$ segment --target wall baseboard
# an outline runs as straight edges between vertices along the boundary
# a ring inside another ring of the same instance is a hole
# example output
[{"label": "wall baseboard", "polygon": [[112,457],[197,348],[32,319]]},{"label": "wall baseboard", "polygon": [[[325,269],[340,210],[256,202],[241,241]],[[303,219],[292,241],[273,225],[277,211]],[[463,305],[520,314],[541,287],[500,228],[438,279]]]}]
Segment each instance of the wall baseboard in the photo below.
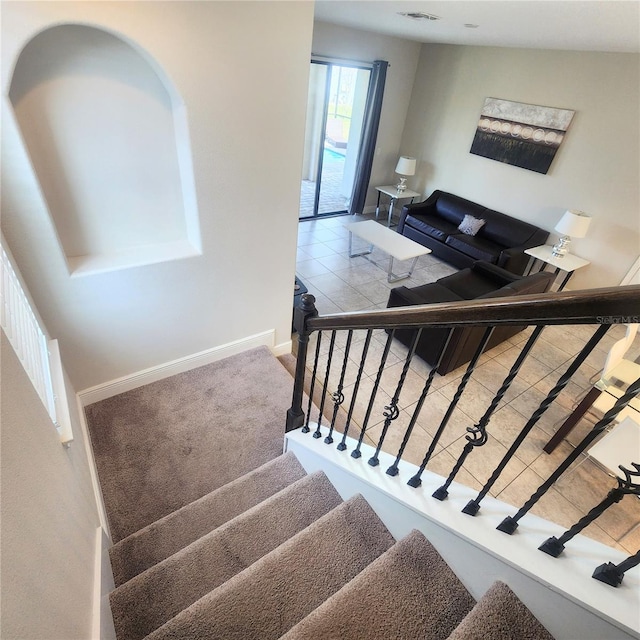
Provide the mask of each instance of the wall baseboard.
[{"label": "wall baseboard", "polygon": [[83,407],[174,375],[205,365],[259,346],[267,346],[277,356],[291,351],[291,341],[275,345],[275,330],[270,330],[264,332],[177,359],[173,361],[155,366],[129,375],[79,391],[77,394]]},{"label": "wall baseboard", "polygon": [[96,531],[94,566],[92,629],[91,640],[117,640],[110,607],[108,595],[115,587],[108,554],[109,540],[101,526]]}]

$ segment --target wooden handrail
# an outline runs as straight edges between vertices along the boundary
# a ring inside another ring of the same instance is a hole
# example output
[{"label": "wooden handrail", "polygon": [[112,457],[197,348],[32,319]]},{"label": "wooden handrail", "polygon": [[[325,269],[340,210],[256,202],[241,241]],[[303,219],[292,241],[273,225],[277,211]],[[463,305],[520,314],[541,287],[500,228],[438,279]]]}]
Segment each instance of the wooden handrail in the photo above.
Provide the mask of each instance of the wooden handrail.
[{"label": "wooden handrail", "polygon": [[360,311],[306,318],[305,326],[308,331],[350,329],[390,329],[398,327],[413,327],[424,326],[444,328],[471,326],[515,325],[605,324],[640,322],[640,284],[587,290],[555,292],[498,298],[485,298],[478,300],[399,307],[374,311]]}]

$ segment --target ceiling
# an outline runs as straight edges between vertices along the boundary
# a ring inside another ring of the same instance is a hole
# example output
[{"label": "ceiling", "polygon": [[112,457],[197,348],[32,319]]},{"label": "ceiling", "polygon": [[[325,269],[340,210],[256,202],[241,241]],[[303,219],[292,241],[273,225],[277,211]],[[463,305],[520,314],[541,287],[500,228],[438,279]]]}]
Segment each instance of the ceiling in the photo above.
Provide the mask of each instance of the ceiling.
[{"label": "ceiling", "polygon": [[[611,52],[640,52],[640,0],[348,0],[315,0],[315,16],[317,20],[427,43],[443,43],[468,45]],[[415,19],[401,16],[398,12],[420,12],[437,16],[439,20]]]}]

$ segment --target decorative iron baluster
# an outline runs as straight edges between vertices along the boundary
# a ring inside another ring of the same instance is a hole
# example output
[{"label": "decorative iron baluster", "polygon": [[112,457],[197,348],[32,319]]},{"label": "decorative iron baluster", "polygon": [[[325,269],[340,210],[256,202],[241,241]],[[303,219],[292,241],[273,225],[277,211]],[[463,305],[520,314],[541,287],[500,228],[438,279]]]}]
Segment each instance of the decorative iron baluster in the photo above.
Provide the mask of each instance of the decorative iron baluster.
[{"label": "decorative iron baluster", "polygon": [[616,401],[614,405],[583,439],[542,485],[536,491],[523,506],[513,517],[508,516],[498,525],[497,529],[505,533],[512,534],[517,529],[519,520],[531,509],[553,484],[569,467],[591,443],[628,404],[634,398],[640,393],[640,377],[628,387],[627,392]]},{"label": "decorative iron baluster", "polygon": [[456,407],[481,355],[482,355],[495,327],[488,327],[485,331],[478,347],[473,357],[470,362],[464,375],[445,414],[417,473],[409,480],[407,484],[412,487],[416,488],[421,485],[421,477],[447,424]]},{"label": "decorative iron baluster", "polygon": [[[542,402],[523,428],[505,454],[476,498],[468,502],[463,509],[464,514],[476,515],[480,508],[480,502],[484,499],[524,440],[560,393],[566,386],[570,380],[608,330],[610,325],[601,325],[594,333],[578,355],[577,355],[553,388]],[[524,349],[529,349],[533,346],[532,339],[535,341],[544,327],[537,327]],[[517,360],[514,367],[518,364]]]},{"label": "decorative iron baluster", "polygon": [[347,367],[350,348],[353,335],[353,330],[349,330],[347,336],[347,341],[345,347],[345,351],[342,368],[338,385],[336,390],[332,395],[334,406],[329,432],[323,441],[327,444],[333,443],[333,439],[332,434],[334,429],[338,411],[344,400],[344,396],[343,392],[344,382]]},{"label": "decorative iron baluster", "polygon": [[617,477],[618,486],[610,490],[605,498],[559,538],[553,536],[547,539],[543,544],[539,546],[539,549],[552,556],[557,557],[563,552],[566,543],[591,523],[597,519],[607,508],[620,501],[626,495],[640,495],[640,484],[634,483],[631,476],[640,477],[640,465],[636,463],[631,463],[636,471],[631,471],[621,466],[619,467],[624,474],[624,479]]},{"label": "decorative iron baluster", "polygon": [[380,463],[378,457],[388,429],[392,422],[398,418],[399,414],[398,404],[401,392],[418,342],[422,332],[421,328],[417,330],[407,354],[400,378],[390,404],[386,406],[383,413],[385,420],[379,440],[374,454],[368,461],[369,466],[376,466]]},{"label": "decorative iron baluster", "polygon": [[352,393],[352,397],[341,442],[337,446],[337,448],[340,452],[346,450],[346,440],[356,402],[358,392],[370,343],[373,335],[373,330],[369,329],[367,332],[361,358],[360,364]]},{"label": "decorative iron baluster", "polygon": [[387,469],[386,473],[391,476],[396,476],[398,473],[398,466],[410,438],[412,432],[432,384],[432,382],[446,350],[454,329],[450,329],[442,349],[435,365],[431,368],[407,429],[395,460],[393,464]]},{"label": "decorative iron baluster", "polygon": [[386,341],[384,350],[382,354],[378,371],[372,391],[356,448],[350,455],[354,458],[360,458],[362,454],[360,450],[365,433],[378,389],[385,365],[395,332],[395,328],[388,336]]},{"label": "decorative iron baluster", "polygon": [[[293,323],[298,335],[298,349],[294,379],[294,383],[291,407],[287,410],[285,433],[302,426],[305,422],[305,417],[302,407],[302,402],[304,390],[304,382],[306,371],[306,365],[307,351],[310,334],[307,325],[308,318],[317,316],[318,312],[315,306],[315,297],[310,294],[303,294],[299,305],[294,310],[294,318]],[[307,412],[307,424],[309,414]]]},{"label": "decorative iron baluster", "polygon": [[311,431],[309,425],[313,403],[313,397],[319,360],[320,351],[323,332],[319,330],[318,334],[311,380],[308,401],[308,406],[305,424],[301,432],[307,433]]},{"label": "decorative iron baluster", "polygon": [[597,567],[593,573],[592,577],[611,586],[617,587],[621,584],[626,571],[640,564],[640,550],[616,566],[610,562],[605,563]]},{"label": "decorative iron baluster", "polygon": [[329,380],[331,366],[336,336],[336,330],[332,330],[328,354],[323,387],[321,393],[318,421],[316,430],[313,434],[313,437],[317,439],[321,437],[321,431],[320,429],[322,421]]}]

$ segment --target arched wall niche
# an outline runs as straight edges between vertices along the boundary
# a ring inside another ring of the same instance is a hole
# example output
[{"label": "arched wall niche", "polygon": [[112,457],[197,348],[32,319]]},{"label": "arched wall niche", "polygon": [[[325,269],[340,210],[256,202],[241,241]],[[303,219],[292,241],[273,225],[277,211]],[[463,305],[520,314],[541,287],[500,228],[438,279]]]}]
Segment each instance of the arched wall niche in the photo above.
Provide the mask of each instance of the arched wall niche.
[{"label": "arched wall niche", "polygon": [[16,63],[8,95],[29,156],[52,219],[72,277],[199,255],[201,247],[189,135],[185,107],[176,89],[155,62],[150,63],[148,54],[115,34],[93,26],[78,24],[64,24],[41,31],[24,47]]}]

